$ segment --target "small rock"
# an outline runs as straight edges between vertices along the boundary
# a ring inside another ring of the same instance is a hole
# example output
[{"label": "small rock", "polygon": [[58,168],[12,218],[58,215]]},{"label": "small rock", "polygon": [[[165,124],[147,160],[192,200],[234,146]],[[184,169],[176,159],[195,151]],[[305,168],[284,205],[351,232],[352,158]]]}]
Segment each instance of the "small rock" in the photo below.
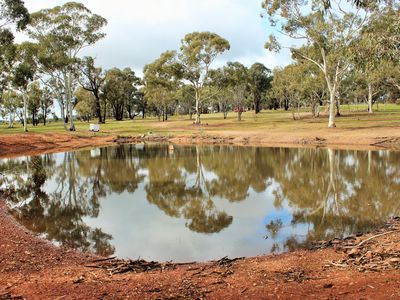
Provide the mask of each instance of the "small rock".
[{"label": "small rock", "polygon": [[333,284],[331,283],[327,283],[329,284],[324,284],[324,286],[322,287],[326,288],[326,289],[334,287],[333,286]]},{"label": "small rock", "polygon": [[74,280],[73,281],[74,284],[78,284],[84,282],[85,279],[84,276],[80,276],[80,277]]}]

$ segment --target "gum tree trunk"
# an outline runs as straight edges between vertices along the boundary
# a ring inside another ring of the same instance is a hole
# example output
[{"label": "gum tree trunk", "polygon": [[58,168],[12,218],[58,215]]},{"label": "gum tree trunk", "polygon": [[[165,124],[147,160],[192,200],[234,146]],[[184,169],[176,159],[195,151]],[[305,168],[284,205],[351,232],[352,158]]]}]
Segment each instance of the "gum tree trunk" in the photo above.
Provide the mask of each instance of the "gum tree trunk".
[{"label": "gum tree trunk", "polygon": [[24,128],[24,132],[28,132],[27,125],[27,98],[26,93],[23,93],[24,110],[23,112],[24,116],[23,114]]},{"label": "gum tree trunk", "polygon": [[373,101],[372,97],[373,98],[372,90],[372,86],[369,82],[368,87],[368,112],[371,114],[373,114]]},{"label": "gum tree trunk", "polygon": [[333,86],[330,91],[330,95],[329,112],[329,120],[328,127],[331,128],[335,128],[336,126],[335,120],[336,116],[336,90],[335,86]]},{"label": "gum tree trunk", "polygon": [[199,125],[200,123],[201,125],[200,112],[200,95],[198,90],[196,88],[196,95],[195,93],[196,101],[196,115],[195,124]]},{"label": "gum tree trunk", "polygon": [[69,112],[70,126],[69,130],[71,131],[75,131],[75,126],[73,120],[73,112],[72,93],[72,86],[71,77],[71,73],[68,74],[67,83],[67,93],[69,108]]}]

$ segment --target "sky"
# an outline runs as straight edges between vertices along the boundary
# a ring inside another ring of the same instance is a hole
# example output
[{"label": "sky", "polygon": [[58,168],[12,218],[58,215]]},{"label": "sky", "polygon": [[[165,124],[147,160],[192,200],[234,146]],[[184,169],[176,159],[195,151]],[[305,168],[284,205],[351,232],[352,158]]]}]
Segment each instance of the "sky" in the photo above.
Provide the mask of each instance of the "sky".
[{"label": "sky", "polygon": [[[108,34],[105,39],[85,50],[84,55],[95,56],[97,64],[106,69],[114,67],[122,68],[130,67],[140,74],[145,64],[151,63],[163,52],[167,50],[178,50],[182,38],[188,33],[196,31],[212,31],[227,39],[231,45],[231,50],[218,58],[215,66],[219,66],[229,61],[238,61],[248,66],[256,62],[261,62],[271,69],[277,66],[283,66],[290,63],[290,56],[287,51],[277,54],[271,53],[264,49],[264,44],[271,31],[266,20],[261,18],[261,0],[129,0],[116,0],[112,1],[96,0],[82,0],[81,2],[94,13],[101,15],[108,20],[108,24],[104,31]],[[69,1],[57,0],[25,0],[25,4],[30,12],[63,4]]]}]

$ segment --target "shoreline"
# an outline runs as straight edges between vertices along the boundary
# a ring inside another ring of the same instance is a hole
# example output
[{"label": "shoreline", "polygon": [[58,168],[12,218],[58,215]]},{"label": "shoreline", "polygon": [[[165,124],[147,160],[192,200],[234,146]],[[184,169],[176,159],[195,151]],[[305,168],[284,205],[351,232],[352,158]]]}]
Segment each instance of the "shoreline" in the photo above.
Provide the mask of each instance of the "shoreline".
[{"label": "shoreline", "polygon": [[26,155],[35,155],[49,153],[54,153],[89,148],[115,145],[129,143],[170,143],[178,145],[225,145],[259,147],[305,148],[329,148],[339,150],[381,150],[400,151],[400,130],[398,136],[385,136],[371,135],[371,137],[357,139],[355,135],[346,136],[345,138],[339,139],[333,137],[312,132],[303,137],[295,135],[288,137],[283,136],[279,137],[271,134],[260,135],[259,133],[236,134],[232,132],[207,134],[177,135],[159,135],[155,134],[131,136],[105,135],[85,135],[73,133],[57,133],[39,134],[33,133],[10,135],[0,135],[0,159]]}]

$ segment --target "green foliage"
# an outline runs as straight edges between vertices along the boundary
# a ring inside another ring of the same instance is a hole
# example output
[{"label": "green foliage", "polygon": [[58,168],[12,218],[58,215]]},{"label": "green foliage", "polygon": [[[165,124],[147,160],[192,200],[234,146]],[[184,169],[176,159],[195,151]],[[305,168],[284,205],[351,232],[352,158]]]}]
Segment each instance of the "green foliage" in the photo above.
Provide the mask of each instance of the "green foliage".
[{"label": "green foliage", "polygon": [[33,126],[37,126],[39,121],[38,122],[38,117],[41,101],[43,97],[43,92],[37,82],[34,82],[34,83],[30,85],[28,90],[27,97],[28,101],[27,102],[27,108],[29,113],[31,117],[32,124]]},{"label": "green foliage", "polygon": [[24,5],[24,2],[20,0],[1,0],[0,3],[0,75],[1,73],[0,82],[0,88],[3,90],[7,84],[8,79],[6,74],[10,69],[14,59],[15,55],[14,35],[10,26],[14,24],[17,31],[24,30],[29,22],[30,18],[28,11]]},{"label": "green foliage", "polygon": [[273,78],[272,75],[271,70],[267,68],[267,67],[260,63],[255,63],[250,67],[249,71],[249,84],[253,99],[253,103],[254,109],[256,114],[260,112],[261,108],[262,101],[264,96],[271,87],[271,82]]},{"label": "green foliage", "polygon": [[196,124],[200,124],[201,105],[202,107],[204,89],[205,85],[209,79],[210,73],[210,67],[218,55],[230,49],[230,45],[228,41],[214,33],[206,32],[195,32],[188,34],[182,39],[181,43],[180,52],[178,56],[183,68],[183,72],[182,77],[191,84],[195,92],[195,97],[196,101],[195,105],[196,113]]},{"label": "green foliage", "polygon": [[14,70],[13,83],[16,87],[26,91],[28,87],[28,84],[34,80],[35,75],[37,71],[37,64],[35,58],[37,51],[37,45],[29,42],[25,42],[20,45],[18,45],[17,50],[17,59]]},{"label": "green foliage", "polygon": [[0,115],[4,118],[8,118],[9,122],[8,128],[14,128],[14,121],[18,112],[22,109],[23,105],[22,101],[22,97],[16,93],[12,91],[7,91],[2,94],[2,96],[0,99]]},{"label": "green foliage", "polygon": [[182,71],[181,65],[176,61],[176,52],[172,51],[168,51],[161,54],[159,58],[152,63],[145,66],[144,69],[145,97],[148,103],[154,105],[157,109],[158,116],[162,115],[164,121],[168,113],[168,108],[175,100],[177,90],[179,85],[179,81]]},{"label": "green foliage", "polygon": [[41,68],[41,72],[46,76],[56,78],[58,86],[62,88],[67,100],[62,110],[65,113],[64,120],[69,114],[70,126],[69,130],[74,131],[75,127],[73,123],[73,107],[74,109],[73,97],[74,83],[78,80],[79,61],[78,55],[83,48],[94,44],[101,39],[105,37],[105,33],[101,31],[108,21],[99,15],[94,14],[81,3],[73,2],[69,2],[59,6],[42,10],[31,15],[31,23],[28,29],[29,36],[40,45],[38,56]]},{"label": "green foliage", "polygon": [[242,114],[245,110],[248,99],[247,96],[249,85],[250,78],[248,70],[245,66],[238,62],[228,62],[226,67],[224,67],[224,72],[228,87],[231,92],[232,104],[238,115],[238,121],[241,121]]},{"label": "green foliage", "polygon": [[228,41],[222,38],[218,34],[207,32],[195,32],[188,34],[182,39],[179,57],[184,68],[184,72],[183,77],[196,85],[199,84],[203,81],[207,80],[209,68],[212,63],[218,55],[230,49],[230,45]]},{"label": "green foliage", "polygon": [[16,30],[24,30],[29,22],[30,18],[29,13],[25,6],[23,1],[19,0],[1,0],[0,5],[0,19],[2,23],[0,26],[2,29],[6,26],[12,23],[16,23]]},{"label": "green foliage", "polygon": [[[335,118],[339,106],[337,95],[342,81],[349,71],[354,62],[356,43],[362,30],[371,18],[373,12],[377,10],[379,6],[375,3],[370,3],[361,9],[355,10],[351,8],[344,7],[339,1],[326,13],[327,4],[322,1],[284,0],[264,0],[262,6],[272,26],[280,27],[279,31],[293,39],[305,41],[306,45],[301,47],[289,47],[294,58],[298,60],[304,60],[312,63],[317,67],[324,76],[330,96],[329,103],[329,127],[336,127]],[[266,48],[270,50],[279,51],[282,47],[275,36],[271,36]]]},{"label": "green foliage", "polygon": [[[105,123],[105,115],[103,120],[101,106],[102,106],[101,99],[101,91],[104,85],[105,79],[106,79],[105,74],[101,68],[95,66],[94,58],[90,57],[86,57],[81,61],[80,68],[81,73],[80,82],[81,86],[86,90],[92,93],[94,97],[94,115],[98,116],[99,123]],[[103,102],[103,106],[107,105]]]},{"label": "green foliage", "polygon": [[188,114],[189,114],[190,119],[192,119],[193,111],[194,113],[195,101],[195,93],[191,85],[185,84],[181,84],[178,88],[175,94],[175,98],[177,99],[178,103],[179,113]]},{"label": "green foliage", "polygon": [[83,120],[88,121],[95,115],[96,109],[96,100],[92,93],[83,88],[79,88],[75,93],[75,97],[76,97],[78,103],[75,108],[78,113],[79,117]]},{"label": "green foliage", "polygon": [[127,68],[123,70],[117,68],[113,68],[107,72],[104,87],[104,96],[112,108],[113,114],[116,120],[119,121],[123,120],[126,106],[129,103],[135,98],[138,90],[137,87],[140,83],[140,80],[130,68]]},{"label": "green foliage", "polygon": [[31,15],[31,23],[28,31],[31,37],[41,42],[47,42],[46,45],[52,45],[52,51],[66,53],[69,49],[72,53],[67,57],[72,60],[82,48],[95,43],[106,36],[102,31],[103,27],[107,25],[107,20],[99,15],[94,14],[81,3],[73,2],[68,2],[61,6],[57,6],[53,8],[42,10]]}]

